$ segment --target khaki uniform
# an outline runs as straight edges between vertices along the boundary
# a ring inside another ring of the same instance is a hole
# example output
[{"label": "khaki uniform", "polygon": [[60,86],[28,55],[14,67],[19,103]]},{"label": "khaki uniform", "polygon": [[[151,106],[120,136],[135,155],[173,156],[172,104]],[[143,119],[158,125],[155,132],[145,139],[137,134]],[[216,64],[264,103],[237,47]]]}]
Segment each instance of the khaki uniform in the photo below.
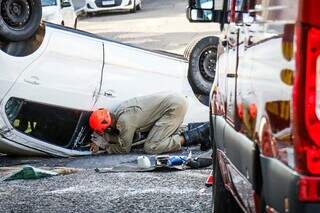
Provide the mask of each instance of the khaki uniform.
[{"label": "khaki uniform", "polygon": [[182,123],[187,109],[187,104],[186,99],[182,96],[174,94],[154,94],[154,95],[139,97],[131,99],[120,104],[113,112],[116,118],[116,127],[119,131],[118,134],[105,133],[104,137],[110,144],[106,147],[107,153],[128,153],[131,149],[135,133],[140,132],[149,132],[147,138],[138,142],[139,144],[144,143],[144,152],[151,154],[157,154],[177,151],[181,149],[180,138],[179,134],[175,134],[176,131]]}]

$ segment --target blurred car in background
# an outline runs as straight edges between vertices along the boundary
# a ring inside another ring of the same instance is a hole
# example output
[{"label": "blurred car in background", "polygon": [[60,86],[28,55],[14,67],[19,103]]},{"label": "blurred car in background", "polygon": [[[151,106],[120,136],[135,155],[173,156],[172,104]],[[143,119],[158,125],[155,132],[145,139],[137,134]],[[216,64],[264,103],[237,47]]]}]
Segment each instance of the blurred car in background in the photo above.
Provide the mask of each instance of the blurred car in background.
[{"label": "blurred car in background", "polygon": [[57,24],[62,24],[60,25],[71,27],[76,29],[77,27],[77,15],[74,9],[73,3],[71,1],[67,0],[41,0],[42,6],[42,14],[43,20],[49,22]]},{"label": "blurred car in background", "polygon": [[142,9],[142,0],[86,0],[86,6],[85,4],[84,10],[87,14],[91,14],[99,12],[108,11],[115,11],[120,10],[129,11],[133,13],[137,11]]}]

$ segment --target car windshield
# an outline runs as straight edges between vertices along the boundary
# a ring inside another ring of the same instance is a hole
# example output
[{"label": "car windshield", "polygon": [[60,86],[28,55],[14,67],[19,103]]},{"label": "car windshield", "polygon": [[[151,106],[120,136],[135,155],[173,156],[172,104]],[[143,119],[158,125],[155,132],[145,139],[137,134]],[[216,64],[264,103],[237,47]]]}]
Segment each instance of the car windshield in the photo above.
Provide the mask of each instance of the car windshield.
[{"label": "car windshield", "polygon": [[41,0],[42,5],[43,7],[48,6],[52,6],[57,5],[57,4],[56,0]]}]

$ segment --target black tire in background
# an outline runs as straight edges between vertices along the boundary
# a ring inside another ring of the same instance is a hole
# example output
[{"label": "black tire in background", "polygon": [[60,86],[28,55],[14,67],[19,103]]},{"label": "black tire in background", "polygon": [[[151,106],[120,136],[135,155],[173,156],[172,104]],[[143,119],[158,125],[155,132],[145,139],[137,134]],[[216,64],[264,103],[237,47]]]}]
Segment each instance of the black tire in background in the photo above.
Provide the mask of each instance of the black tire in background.
[{"label": "black tire in background", "polygon": [[240,208],[235,200],[232,196],[230,192],[226,189],[223,181],[222,176],[217,157],[215,156],[215,170],[214,168],[215,176],[215,183],[213,189],[213,212],[216,213],[239,213],[243,212],[241,208]]},{"label": "black tire in background", "polygon": [[40,0],[0,0],[0,38],[6,41],[22,41],[27,39],[31,37],[35,34],[39,27],[41,21],[42,15],[42,9]]},{"label": "black tire in background", "polygon": [[188,79],[195,93],[206,95],[210,95],[211,87],[215,77],[216,68],[216,64],[218,56],[217,51],[218,53],[219,38],[214,36],[208,36],[200,39],[197,39],[191,42],[187,47],[185,51],[184,56],[189,62]]},{"label": "black tire in background", "polygon": [[141,3],[137,5],[136,10],[138,10],[138,11],[142,9],[142,1]]},{"label": "black tire in background", "polygon": [[133,9],[130,10],[131,13],[135,13],[137,9],[136,0],[133,0]]}]

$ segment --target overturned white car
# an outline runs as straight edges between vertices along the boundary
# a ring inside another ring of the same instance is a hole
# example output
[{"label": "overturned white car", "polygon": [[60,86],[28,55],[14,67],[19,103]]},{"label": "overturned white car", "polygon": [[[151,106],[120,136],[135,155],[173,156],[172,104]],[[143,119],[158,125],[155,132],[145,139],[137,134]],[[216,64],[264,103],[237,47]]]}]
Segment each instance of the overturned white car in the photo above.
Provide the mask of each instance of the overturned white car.
[{"label": "overturned white car", "polygon": [[[0,153],[28,155],[74,156],[92,154],[85,146],[90,142],[90,136],[92,132],[88,125],[88,117],[93,109],[104,107],[112,108],[120,102],[133,97],[167,91],[184,94],[189,103],[189,110],[186,117],[185,122],[207,121],[208,117],[208,109],[205,104],[208,95],[197,89],[198,82],[191,82],[195,71],[188,70],[188,62],[182,57],[171,54],[143,49],[104,39],[92,34],[48,23],[41,23],[41,3],[37,0],[0,0],[1,5],[0,28],[0,67]],[[22,4],[29,4],[30,11],[27,7],[17,7],[11,3]],[[5,7],[16,8],[11,11]],[[18,13],[11,13],[15,9]],[[26,17],[20,19],[21,14]],[[2,12],[7,10],[8,14]],[[189,72],[189,82],[187,76]]]}]

